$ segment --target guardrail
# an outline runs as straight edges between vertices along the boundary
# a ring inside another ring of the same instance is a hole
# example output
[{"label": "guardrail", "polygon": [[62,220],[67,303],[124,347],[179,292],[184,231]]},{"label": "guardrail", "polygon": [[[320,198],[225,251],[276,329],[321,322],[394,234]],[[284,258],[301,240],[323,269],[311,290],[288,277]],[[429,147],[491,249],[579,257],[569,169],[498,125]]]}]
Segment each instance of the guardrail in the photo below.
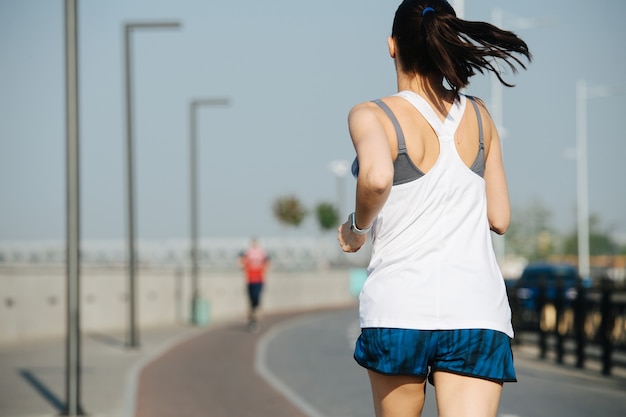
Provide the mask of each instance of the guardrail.
[{"label": "guardrail", "polygon": [[[602,279],[600,287],[586,288],[581,285],[570,291],[557,285],[551,292],[555,295],[549,299],[547,295],[550,289],[543,285],[539,285],[534,309],[530,310],[524,308],[524,303],[514,287],[509,289],[509,301],[511,305],[513,326],[518,335],[531,334],[536,336],[533,342],[538,344],[540,358],[545,359],[552,348],[557,363],[563,363],[567,354],[574,354],[576,367],[583,368],[589,359],[599,360],[601,365],[601,374],[610,375],[614,366],[626,367],[626,288],[617,289],[609,279]],[[524,337],[517,337],[517,343],[524,343]]]},{"label": "guardrail", "polygon": [[[346,254],[341,252],[334,233],[325,233],[315,237],[260,237],[259,242],[270,255],[273,269],[283,271],[298,271],[315,270],[323,266],[340,267],[361,267],[367,265],[369,251],[363,250],[356,254]],[[66,246],[64,241],[0,241],[0,266],[56,266],[65,264]],[[137,241],[136,256],[140,266],[159,267],[186,267],[191,263],[189,239],[141,239]],[[201,268],[206,270],[233,271],[239,270],[238,256],[249,244],[249,237],[234,237],[230,238],[211,238],[201,239],[199,243],[199,261]],[[93,240],[87,239],[82,241],[80,251],[81,265],[109,267],[126,265],[128,256],[126,242],[120,239]]]}]

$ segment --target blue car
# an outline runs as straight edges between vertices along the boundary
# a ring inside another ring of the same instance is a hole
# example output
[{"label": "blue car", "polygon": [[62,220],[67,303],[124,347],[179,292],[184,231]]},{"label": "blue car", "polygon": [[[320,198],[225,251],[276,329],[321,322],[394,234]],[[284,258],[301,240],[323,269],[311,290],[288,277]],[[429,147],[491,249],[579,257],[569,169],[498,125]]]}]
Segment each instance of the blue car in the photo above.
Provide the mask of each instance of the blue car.
[{"label": "blue car", "polygon": [[524,270],[521,276],[511,288],[511,301],[514,317],[514,325],[520,329],[535,329],[539,328],[540,317],[538,309],[538,302],[540,287],[543,283],[546,303],[553,304],[560,287],[566,307],[577,297],[579,278],[577,270],[574,266],[567,264],[558,264],[542,263],[528,265]]}]

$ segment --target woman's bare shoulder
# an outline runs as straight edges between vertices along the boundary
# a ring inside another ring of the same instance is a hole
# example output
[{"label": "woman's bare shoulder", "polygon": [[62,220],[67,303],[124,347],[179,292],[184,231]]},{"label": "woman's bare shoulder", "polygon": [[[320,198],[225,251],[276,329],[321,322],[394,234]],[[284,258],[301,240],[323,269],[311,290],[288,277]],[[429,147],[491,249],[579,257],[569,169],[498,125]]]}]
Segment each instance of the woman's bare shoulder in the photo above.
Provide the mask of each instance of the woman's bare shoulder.
[{"label": "woman's bare shoulder", "polygon": [[362,102],[355,105],[351,108],[349,113],[350,115],[357,114],[361,112],[370,112],[374,110],[378,107],[373,101],[364,101],[366,102]]},{"label": "woman's bare shoulder", "polygon": [[371,101],[362,102],[352,107],[349,113],[348,119],[350,124],[356,123],[359,124],[367,124],[372,123],[377,121],[379,117],[378,113],[380,109],[375,103]]}]

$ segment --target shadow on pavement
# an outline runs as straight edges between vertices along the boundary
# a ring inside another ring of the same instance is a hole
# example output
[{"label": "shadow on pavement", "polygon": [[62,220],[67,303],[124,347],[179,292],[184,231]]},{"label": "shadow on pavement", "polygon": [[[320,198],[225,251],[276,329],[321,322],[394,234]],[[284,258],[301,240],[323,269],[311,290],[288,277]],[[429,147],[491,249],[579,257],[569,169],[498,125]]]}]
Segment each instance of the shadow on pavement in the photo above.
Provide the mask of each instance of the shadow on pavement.
[{"label": "shadow on pavement", "polygon": [[65,411],[66,407],[65,403],[54,393],[41,381],[37,377],[32,371],[25,369],[20,369],[19,372],[20,376],[26,380],[31,386],[40,395],[53,407],[60,413],[62,413]]}]

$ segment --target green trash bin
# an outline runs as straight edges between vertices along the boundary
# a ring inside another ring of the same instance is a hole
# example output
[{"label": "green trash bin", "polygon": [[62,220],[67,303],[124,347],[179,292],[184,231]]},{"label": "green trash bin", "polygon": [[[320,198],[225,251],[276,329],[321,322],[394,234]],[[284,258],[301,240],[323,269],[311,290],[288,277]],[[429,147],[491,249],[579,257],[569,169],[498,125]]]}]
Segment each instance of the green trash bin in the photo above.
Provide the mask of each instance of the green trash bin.
[{"label": "green trash bin", "polygon": [[354,297],[358,297],[361,291],[362,287],[364,283],[367,278],[367,269],[363,268],[351,268],[349,272],[349,280],[350,292]]},{"label": "green trash bin", "polygon": [[210,322],[210,304],[208,300],[199,298],[193,301],[191,316],[191,323],[195,325],[203,326],[207,326]]}]

